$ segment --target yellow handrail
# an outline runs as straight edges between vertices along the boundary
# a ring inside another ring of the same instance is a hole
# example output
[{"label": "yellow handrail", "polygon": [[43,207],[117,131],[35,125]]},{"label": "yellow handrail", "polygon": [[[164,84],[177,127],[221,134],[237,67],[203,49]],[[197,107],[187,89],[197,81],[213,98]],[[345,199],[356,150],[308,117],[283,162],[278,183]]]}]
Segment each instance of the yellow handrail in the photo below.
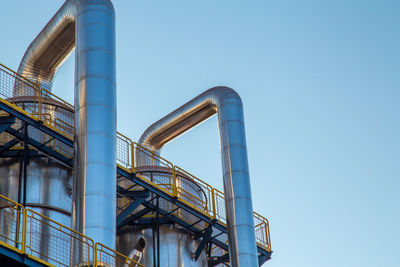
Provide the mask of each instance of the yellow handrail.
[{"label": "yellow handrail", "polygon": [[17,78],[25,83],[30,85],[30,86],[39,88],[41,87],[37,84],[33,82],[21,75],[4,65],[0,63],[0,66],[6,70],[1,70],[7,72],[8,72],[8,74],[16,76]]},{"label": "yellow handrail", "polygon": [[145,267],[145,266],[122,254],[100,243],[96,243],[95,246],[95,254],[96,266],[131,266],[135,263],[135,266]]},{"label": "yellow handrail", "polygon": [[[25,249],[25,245],[24,216],[24,207],[20,204],[0,194],[0,215],[2,228],[1,226],[0,231],[0,244],[15,251],[19,253],[24,253]],[[22,219],[22,224],[20,223]]]},{"label": "yellow handrail", "polygon": [[[94,262],[94,241],[90,238],[39,213],[31,209],[26,209],[24,214],[25,218],[25,225],[26,229],[25,234],[25,253],[36,260],[43,261],[53,264],[53,265],[66,266],[72,265],[70,262],[72,248],[70,246],[67,252],[65,246],[74,243],[78,244],[79,254],[85,255],[83,259],[78,259],[86,263]],[[49,242],[48,244],[43,244],[43,242],[34,242],[38,240],[42,241],[40,236],[44,231]],[[42,248],[47,245],[46,249]]]}]

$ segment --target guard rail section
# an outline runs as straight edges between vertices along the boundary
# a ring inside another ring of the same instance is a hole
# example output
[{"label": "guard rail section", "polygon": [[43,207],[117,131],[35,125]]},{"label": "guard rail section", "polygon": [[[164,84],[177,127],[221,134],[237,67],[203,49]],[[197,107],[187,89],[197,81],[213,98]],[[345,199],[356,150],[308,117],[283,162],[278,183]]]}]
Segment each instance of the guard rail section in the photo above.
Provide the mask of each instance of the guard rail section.
[{"label": "guard rail section", "polygon": [[0,194],[0,244],[20,254],[25,254],[29,257],[45,265],[50,266],[68,267],[69,266],[124,266],[129,267],[144,266],[122,254],[99,243],[94,243],[93,240],[86,236],[77,232],[72,229],[57,222],[30,209],[26,209],[20,204]]}]

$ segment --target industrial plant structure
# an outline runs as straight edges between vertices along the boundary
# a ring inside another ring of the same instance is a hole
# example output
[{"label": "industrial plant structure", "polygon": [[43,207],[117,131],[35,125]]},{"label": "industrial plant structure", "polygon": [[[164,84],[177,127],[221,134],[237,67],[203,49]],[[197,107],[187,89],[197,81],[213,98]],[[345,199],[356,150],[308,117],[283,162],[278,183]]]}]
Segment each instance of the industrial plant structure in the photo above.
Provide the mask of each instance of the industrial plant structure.
[{"label": "industrial plant structure", "polygon": [[[151,125],[137,143],[116,131],[115,11],[110,0],[67,0],[28,47],[16,73],[2,64],[0,72],[0,262],[10,266],[153,266],[260,266],[271,257],[271,248],[268,220],[253,211],[247,156],[242,101],[234,90],[226,87],[211,88]],[[224,186],[222,192],[168,161],[159,155],[163,145],[217,113],[218,118]],[[64,60],[70,55],[75,47],[75,104],[71,105],[51,93],[54,76]]]}]

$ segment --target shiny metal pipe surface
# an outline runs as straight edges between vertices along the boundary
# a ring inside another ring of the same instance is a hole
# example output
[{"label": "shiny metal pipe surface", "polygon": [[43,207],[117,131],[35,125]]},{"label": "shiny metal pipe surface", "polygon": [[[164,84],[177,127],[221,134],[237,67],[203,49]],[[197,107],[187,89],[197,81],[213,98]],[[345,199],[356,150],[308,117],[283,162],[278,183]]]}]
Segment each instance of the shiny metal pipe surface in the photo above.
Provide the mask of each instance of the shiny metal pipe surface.
[{"label": "shiny metal pipe surface", "polygon": [[73,222],[76,230],[109,247],[115,249],[116,227],[116,96],[116,70],[115,33],[115,16],[114,9],[110,1],[102,0],[78,1],[75,63],[76,61],[75,95],[75,134],[74,138],[75,172],[73,207]]},{"label": "shiny metal pipe surface", "polygon": [[[74,229],[111,248],[115,248],[116,217],[115,219],[116,201],[116,95],[115,52],[115,14],[113,6],[110,0],[67,0],[30,45],[27,50],[20,64],[19,73],[50,90],[55,73],[62,63],[75,47],[75,122],[74,145],[74,169],[72,224]],[[14,95],[20,96],[22,92],[15,91]]]},{"label": "shiny metal pipe surface", "polygon": [[[75,46],[75,25],[77,14],[77,4],[78,0],[74,0],[70,1],[66,1],[63,5],[46,25],[38,35],[31,43],[27,49],[21,61],[17,72],[32,81],[37,83],[42,87],[46,89],[51,90],[55,73],[65,60],[71,53]],[[13,96],[21,96],[27,93],[25,92],[18,92],[19,88],[15,88]],[[32,90],[32,96],[34,93]]]},{"label": "shiny metal pipe surface", "polygon": [[[216,87],[208,90],[193,99],[150,126],[140,138],[139,143],[149,149],[159,154],[162,146],[217,113],[218,118],[221,148],[226,211],[227,216],[230,262],[231,266],[258,266],[252,202],[245,135],[243,108],[241,98],[233,89],[226,87]],[[136,156],[141,157],[140,153]]]}]

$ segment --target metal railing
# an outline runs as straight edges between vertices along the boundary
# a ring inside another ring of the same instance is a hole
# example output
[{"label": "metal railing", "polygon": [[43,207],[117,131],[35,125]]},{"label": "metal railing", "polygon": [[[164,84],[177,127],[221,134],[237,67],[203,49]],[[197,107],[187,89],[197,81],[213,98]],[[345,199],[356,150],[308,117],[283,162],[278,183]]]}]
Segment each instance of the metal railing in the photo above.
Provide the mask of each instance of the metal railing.
[{"label": "metal railing", "polygon": [[[46,262],[56,266],[72,266],[76,264],[83,264],[87,266],[94,262],[93,255],[94,242],[89,238],[73,230],[30,209],[25,209],[25,223],[25,254],[37,260]],[[72,249],[72,246],[75,246],[74,253],[71,253]]]},{"label": "metal railing", "polygon": [[106,266],[127,267],[135,267],[139,266],[144,267],[144,265],[140,264],[126,256],[109,248],[104,245],[100,243],[96,243],[95,247],[96,257],[97,266]]},{"label": "metal railing", "polygon": [[86,266],[101,267],[105,266],[126,267],[143,266],[132,259],[99,243],[94,244],[93,240],[86,236],[45,216],[30,209],[26,209],[20,204],[0,194],[0,244],[18,253],[25,254],[29,257],[45,265],[50,266],[68,267],[69,266]]},{"label": "metal railing", "polygon": [[[138,177],[176,198],[200,212],[208,216],[213,219],[217,219],[223,225],[227,225],[224,196],[222,192],[168,161],[155,153],[136,143],[124,135],[118,132],[116,144],[117,157],[117,166],[130,173],[136,173]],[[56,117],[48,112],[48,108],[44,108],[46,105],[53,104],[63,108],[63,110],[73,112],[73,106],[46,90],[33,83],[0,63],[0,100],[16,109],[37,120],[42,121],[45,125],[71,139],[72,141],[74,129],[71,117],[66,114]],[[255,227],[257,244],[271,252],[271,246],[268,220],[260,215],[254,212]],[[60,142],[54,140],[46,144],[65,156],[72,158],[73,152],[70,148]],[[185,181],[190,181],[197,184],[201,191],[202,196],[197,192],[189,189],[184,185]],[[27,96],[17,96],[13,95],[17,86],[19,88],[18,92],[23,92],[30,96],[26,100],[19,102],[15,98]],[[188,214],[183,213],[176,213],[176,215],[187,221]],[[46,142],[46,135],[42,133],[42,143]]]},{"label": "metal railing", "polygon": [[266,218],[255,212],[254,211],[255,231],[257,244],[261,245],[269,251],[272,251],[271,246],[270,234],[269,229],[269,222]]},{"label": "metal railing", "polygon": [[24,217],[24,209],[22,205],[12,200],[7,198],[0,195],[0,244],[6,247],[19,253],[23,253],[24,249],[24,237],[23,233]]}]

